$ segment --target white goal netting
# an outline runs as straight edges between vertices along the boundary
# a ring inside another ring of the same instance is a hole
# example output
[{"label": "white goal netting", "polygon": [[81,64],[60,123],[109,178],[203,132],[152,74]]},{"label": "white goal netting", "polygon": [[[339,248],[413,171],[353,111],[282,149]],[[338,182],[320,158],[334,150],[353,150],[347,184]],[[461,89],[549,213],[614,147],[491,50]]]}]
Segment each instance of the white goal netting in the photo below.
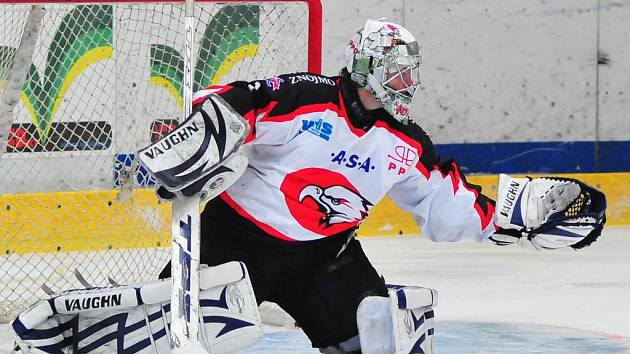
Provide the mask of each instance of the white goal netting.
[{"label": "white goal netting", "polygon": [[[73,274],[76,268],[93,286],[106,285],[110,278],[121,284],[155,278],[170,257],[170,205],[158,203],[151,190],[154,182],[134,159],[136,151],[173,128],[182,113],[182,85],[184,30],[183,3],[157,2],[134,3],[108,2],[77,4],[49,3],[38,5],[1,2],[0,10],[0,169],[0,320],[7,320],[45,294],[39,288],[44,283],[54,290],[82,287]],[[212,84],[264,78],[287,72],[306,71],[309,63],[309,2],[291,1],[225,2],[204,1],[195,3],[196,28],[193,63],[195,89]]]}]

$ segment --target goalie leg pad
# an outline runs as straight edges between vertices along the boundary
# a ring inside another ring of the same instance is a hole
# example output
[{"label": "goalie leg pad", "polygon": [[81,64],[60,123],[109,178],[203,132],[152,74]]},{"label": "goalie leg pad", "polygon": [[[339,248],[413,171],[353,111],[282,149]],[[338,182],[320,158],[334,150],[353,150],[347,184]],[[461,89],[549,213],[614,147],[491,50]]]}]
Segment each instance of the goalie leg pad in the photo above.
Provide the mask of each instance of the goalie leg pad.
[{"label": "goalie leg pad", "polygon": [[[22,353],[68,353],[94,350],[96,352],[109,352],[113,353],[125,351],[144,353],[170,353],[170,342],[166,331],[168,319],[164,317],[168,312],[168,302],[149,303],[143,304],[125,296],[131,290],[135,294],[136,289],[143,292],[142,287],[138,288],[124,286],[119,287],[72,290],[55,295],[51,298],[39,302],[19,315],[11,324],[11,332]],[[153,283],[152,290],[158,292],[154,297],[166,300],[170,287],[165,282]],[[166,312],[162,307],[167,306]]]},{"label": "goalie leg pad", "polygon": [[362,353],[365,354],[390,353],[394,353],[395,349],[390,301],[388,297],[369,296],[363,299],[358,308],[357,313],[357,323],[358,327]]},{"label": "goalie leg pad", "polygon": [[[10,330],[22,353],[76,352],[89,351],[113,353],[119,352],[158,353],[171,353],[170,334],[167,327],[170,322],[170,300],[171,278],[139,284],[88,289],[70,290],[54,295],[49,299],[42,300],[22,313],[11,323]],[[214,353],[226,353],[240,350],[256,342],[262,335],[262,326],[256,301],[246,268],[242,262],[229,262],[218,266],[202,269],[200,273],[200,305],[201,311],[200,342],[206,351]]]},{"label": "goalie leg pad", "polygon": [[433,321],[434,316],[433,307],[437,305],[437,290],[419,287],[397,287],[388,290],[389,298],[372,296],[363,299],[357,311],[357,322],[361,344],[361,350],[363,354],[391,353],[419,353],[432,354],[432,340],[434,332]]},{"label": "goalie leg pad", "polygon": [[[241,262],[229,262],[213,267],[202,269],[200,280],[200,307],[203,325],[200,329],[202,346],[210,353],[232,353],[246,348],[260,339],[263,334],[262,324],[257,303],[245,264]],[[211,268],[212,272],[204,271]]]}]

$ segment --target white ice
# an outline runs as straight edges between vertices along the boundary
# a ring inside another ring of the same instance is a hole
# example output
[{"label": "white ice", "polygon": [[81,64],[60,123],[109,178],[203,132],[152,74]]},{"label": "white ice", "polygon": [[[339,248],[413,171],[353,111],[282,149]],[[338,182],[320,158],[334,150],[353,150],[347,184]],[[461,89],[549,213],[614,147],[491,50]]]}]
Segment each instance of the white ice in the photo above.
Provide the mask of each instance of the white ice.
[{"label": "white ice", "polygon": [[[436,353],[498,353],[492,342],[506,344],[505,331],[523,331],[531,344],[513,345],[509,353],[546,353],[545,345],[554,347],[554,353],[576,353],[575,346],[584,347],[579,352],[603,352],[630,353],[630,228],[607,227],[597,243],[580,251],[537,252],[527,249],[469,242],[449,243],[434,243],[418,236],[361,238],[361,243],[374,265],[385,277],[388,283],[426,286],[439,290],[439,304],[436,310]],[[246,353],[315,353],[301,333],[294,331],[273,330],[263,340]],[[593,349],[588,347],[593,338],[613,341],[619,349]],[[12,342],[4,325],[0,325],[0,352],[11,350]],[[565,342],[554,343],[554,335],[564,336]],[[459,347],[452,347],[452,341],[458,341],[458,337],[463,340]],[[571,344],[571,348],[563,350],[561,346]]]}]

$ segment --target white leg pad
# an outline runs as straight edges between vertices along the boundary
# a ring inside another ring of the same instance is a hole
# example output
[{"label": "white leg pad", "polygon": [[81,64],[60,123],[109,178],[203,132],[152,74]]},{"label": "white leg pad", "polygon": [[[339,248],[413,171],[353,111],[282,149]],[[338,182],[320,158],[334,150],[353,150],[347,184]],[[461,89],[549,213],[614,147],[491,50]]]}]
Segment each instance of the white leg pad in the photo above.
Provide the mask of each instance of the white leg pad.
[{"label": "white leg pad", "polygon": [[434,316],[433,306],[437,306],[437,291],[433,289],[418,287],[403,287],[396,289],[391,289],[388,291],[393,310],[392,311],[392,318],[394,334],[394,339],[396,347],[395,353],[414,353],[433,354],[432,343],[434,328],[433,322]]},{"label": "white leg pad", "polygon": [[256,300],[245,264],[241,262],[229,262],[217,266],[202,269],[200,279],[200,341],[204,349],[209,353],[215,354],[222,353],[231,353],[242,350],[259,340],[263,334],[262,324]]},{"label": "white leg pad", "polygon": [[357,322],[362,354],[372,354],[393,353],[395,348],[392,324],[390,299],[385,297],[370,296],[363,299],[359,305],[357,312]]},{"label": "white leg pad", "polygon": [[[172,352],[169,328],[171,317],[170,308],[171,278],[137,284],[85,289],[70,290],[53,295],[50,299],[42,300],[20,314],[8,327],[22,353],[71,352],[74,344],[78,353],[91,348],[94,352],[113,353],[120,347],[135,353],[148,354],[168,354]],[[200,344],[205,351],[212,354],[229,353],[241,350],[257,341],[263,334],[257,303],[245,265],[240,262],[229,262],[215,267],[203,268],[200,272]],[[78,333],[93,333],[79,341]],[[112,338],[106,342],[102,338]]]},{"label": "white leg pad", "polygon": [[434,315],[432,307],[437,305],[437,290],[419,287],[398,287],[388,291],[389,297],[366,297],[360,304],[357,311],[357,322],[359,334],[361,341],[361,349],[363,354],[376,354],[391,353],[402,354],[415,353],[432,354],[433,322]]}]

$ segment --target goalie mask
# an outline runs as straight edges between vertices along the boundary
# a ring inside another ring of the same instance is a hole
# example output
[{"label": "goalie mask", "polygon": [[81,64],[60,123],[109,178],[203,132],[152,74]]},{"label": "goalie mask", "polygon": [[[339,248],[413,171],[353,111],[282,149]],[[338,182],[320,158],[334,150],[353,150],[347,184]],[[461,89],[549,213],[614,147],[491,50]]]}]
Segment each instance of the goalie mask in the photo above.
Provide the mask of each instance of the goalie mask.
[{"label": "goalie mask", "polygon": [[409,106],[417,88],[420,83],[419,73],[421,61],[418,42],[408,30],[391,22],[368,20],[363,28],[358,30],[348,44],[345,50],[345,54],[347,61],[347,69],[352,79],[358,86],[369,90],[384,108],[398,120],[406,122],[408,118]]}]

